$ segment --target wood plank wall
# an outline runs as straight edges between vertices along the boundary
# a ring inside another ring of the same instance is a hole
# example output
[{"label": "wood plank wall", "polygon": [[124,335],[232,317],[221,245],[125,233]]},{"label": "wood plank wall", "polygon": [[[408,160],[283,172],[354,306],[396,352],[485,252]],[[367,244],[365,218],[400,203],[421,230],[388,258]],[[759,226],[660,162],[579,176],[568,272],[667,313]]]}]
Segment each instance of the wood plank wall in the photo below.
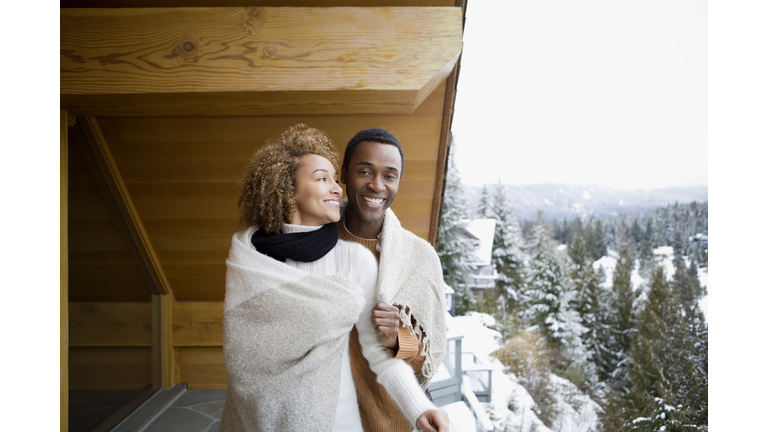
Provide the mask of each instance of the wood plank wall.
[{"label": "wood plank wall", "polygon": [[99,123],[176,299],[180,301],[222,301],[224,296],[225,261],[233,234],[238,230],[237,200],[240,188],[237,183],[252,152],[268,138],[276,138],[289,126],[301,122],[326,131],[342,152],[348,141],[358,130],[369,127],[383,127],[393,132],[403,144],[405,155],[405,170],[397,198],[392,207],[405,227],[425,239],[429,234],[445,93],[443,83],[413,114],[266,116],[244,117],[174,118],[100,118]]}]

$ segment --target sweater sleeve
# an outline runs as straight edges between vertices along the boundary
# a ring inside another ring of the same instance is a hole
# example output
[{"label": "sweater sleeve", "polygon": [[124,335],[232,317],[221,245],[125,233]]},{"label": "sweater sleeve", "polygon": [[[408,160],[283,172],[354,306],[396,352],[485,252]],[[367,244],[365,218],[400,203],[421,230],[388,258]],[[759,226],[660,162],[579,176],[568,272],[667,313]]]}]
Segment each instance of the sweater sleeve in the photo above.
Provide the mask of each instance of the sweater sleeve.
[{"label": "sweater sleeve", "polygon": [[425,358],[426,357],[420,354],[423,347],[419,342],[417,336],[406,327],[401,326],[398,331],[398,349],[387,348],[387,351],[390,357],[396,359],[402,359],[413,369],[414,373],[420,371],[423,365]]},{"label": "sweater sleeve", "polygon": [[[421,414],[430,409],[437,409],[424,393],[410,366],[401,359],[391,358],[387,350],[380,341],[370,319],[370,313],[375,303],[376,291],[376,281],[364,277],[358,280],[366,296],[366,305],[356,325],[363,355],[369,363],[371,370],[376,374],[378,382],[384,387],[408,420],[413,426]],[[365,268],[365,263],[359,262],[359,269]]]}]

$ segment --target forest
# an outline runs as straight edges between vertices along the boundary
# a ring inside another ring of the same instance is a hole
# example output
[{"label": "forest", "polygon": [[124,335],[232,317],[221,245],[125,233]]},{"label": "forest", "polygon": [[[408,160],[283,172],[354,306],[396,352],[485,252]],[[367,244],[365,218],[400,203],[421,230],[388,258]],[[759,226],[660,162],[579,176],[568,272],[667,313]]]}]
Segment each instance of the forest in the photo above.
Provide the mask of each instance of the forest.
[{"label": "forest", "polygon": [[[598,431],[706,431],[708,427],[708,323],[698,302],[707,294],[699,279],[699,268],[707,266],[708,203],[673,204],[647,212],[600,218],[547,221],[543,212],[533,221],[519,221],[514,214],[514,203],[508,202],[503,185],[483,188],[476,210],[470,210],[454,163],[450,157],[437,247],[446,283],[454,289],[455,315],[476,311],[492,315],[502,336],[502,348],[494,353],[534,398],[536,414],[548,427],[557,416],[549,377],[553,374],[571,381],[600,406]],[[472,218],[492,218],[497,221],[493,241],[492,264],[498,275],[494,289],[471,290],[467,280],[473,268],[465,263],[472,247],[462,230]],[[665,247],[673,249],[672,269],[663,267],[657,252]],[[609,279],[598,262],[609,255],[616,260]]]}]

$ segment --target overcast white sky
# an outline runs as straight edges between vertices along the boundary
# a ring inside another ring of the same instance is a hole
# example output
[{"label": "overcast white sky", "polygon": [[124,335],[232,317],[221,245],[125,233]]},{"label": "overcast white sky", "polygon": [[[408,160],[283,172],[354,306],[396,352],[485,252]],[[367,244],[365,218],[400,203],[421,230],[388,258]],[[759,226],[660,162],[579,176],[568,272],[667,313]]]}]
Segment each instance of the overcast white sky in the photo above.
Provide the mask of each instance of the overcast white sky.
[{"label": "overcast white sky", "polygon": [[628,2],[611,0],[540,1],[477,0],[467,5],[464,47],[452,129],[456,137],[457,163],[464,183],[478,185],[489,183],[523,184],[554,183],[607,186],[619,189],[644,189],[707,184],[707,2],[699,0],[649,0]]}]

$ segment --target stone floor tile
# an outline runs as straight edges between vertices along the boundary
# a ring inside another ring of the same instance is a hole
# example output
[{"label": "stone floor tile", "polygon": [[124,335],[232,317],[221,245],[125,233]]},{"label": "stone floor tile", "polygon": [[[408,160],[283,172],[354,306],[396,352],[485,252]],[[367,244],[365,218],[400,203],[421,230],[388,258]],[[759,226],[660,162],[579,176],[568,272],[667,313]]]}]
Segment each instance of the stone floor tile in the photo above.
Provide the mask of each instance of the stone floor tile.
[{"label": "stone floor tile", "polygon": [[196,405],[189,407],[191,409],[200,412],[216,419],[220,420],[222,416],[224,407],[224,401],[222,400],[220,401],[208,402]]},{"label": "stone floor tile", "polygon": [[218,432],[220,424],[219,420],[210,426],[206,432]]},{"label": "stone floor tile", "polygon": [[170,407],[154,420],[145,430],[147,432],[206,432],[211,424],[215,421],[197,412],[184,408]]}]

